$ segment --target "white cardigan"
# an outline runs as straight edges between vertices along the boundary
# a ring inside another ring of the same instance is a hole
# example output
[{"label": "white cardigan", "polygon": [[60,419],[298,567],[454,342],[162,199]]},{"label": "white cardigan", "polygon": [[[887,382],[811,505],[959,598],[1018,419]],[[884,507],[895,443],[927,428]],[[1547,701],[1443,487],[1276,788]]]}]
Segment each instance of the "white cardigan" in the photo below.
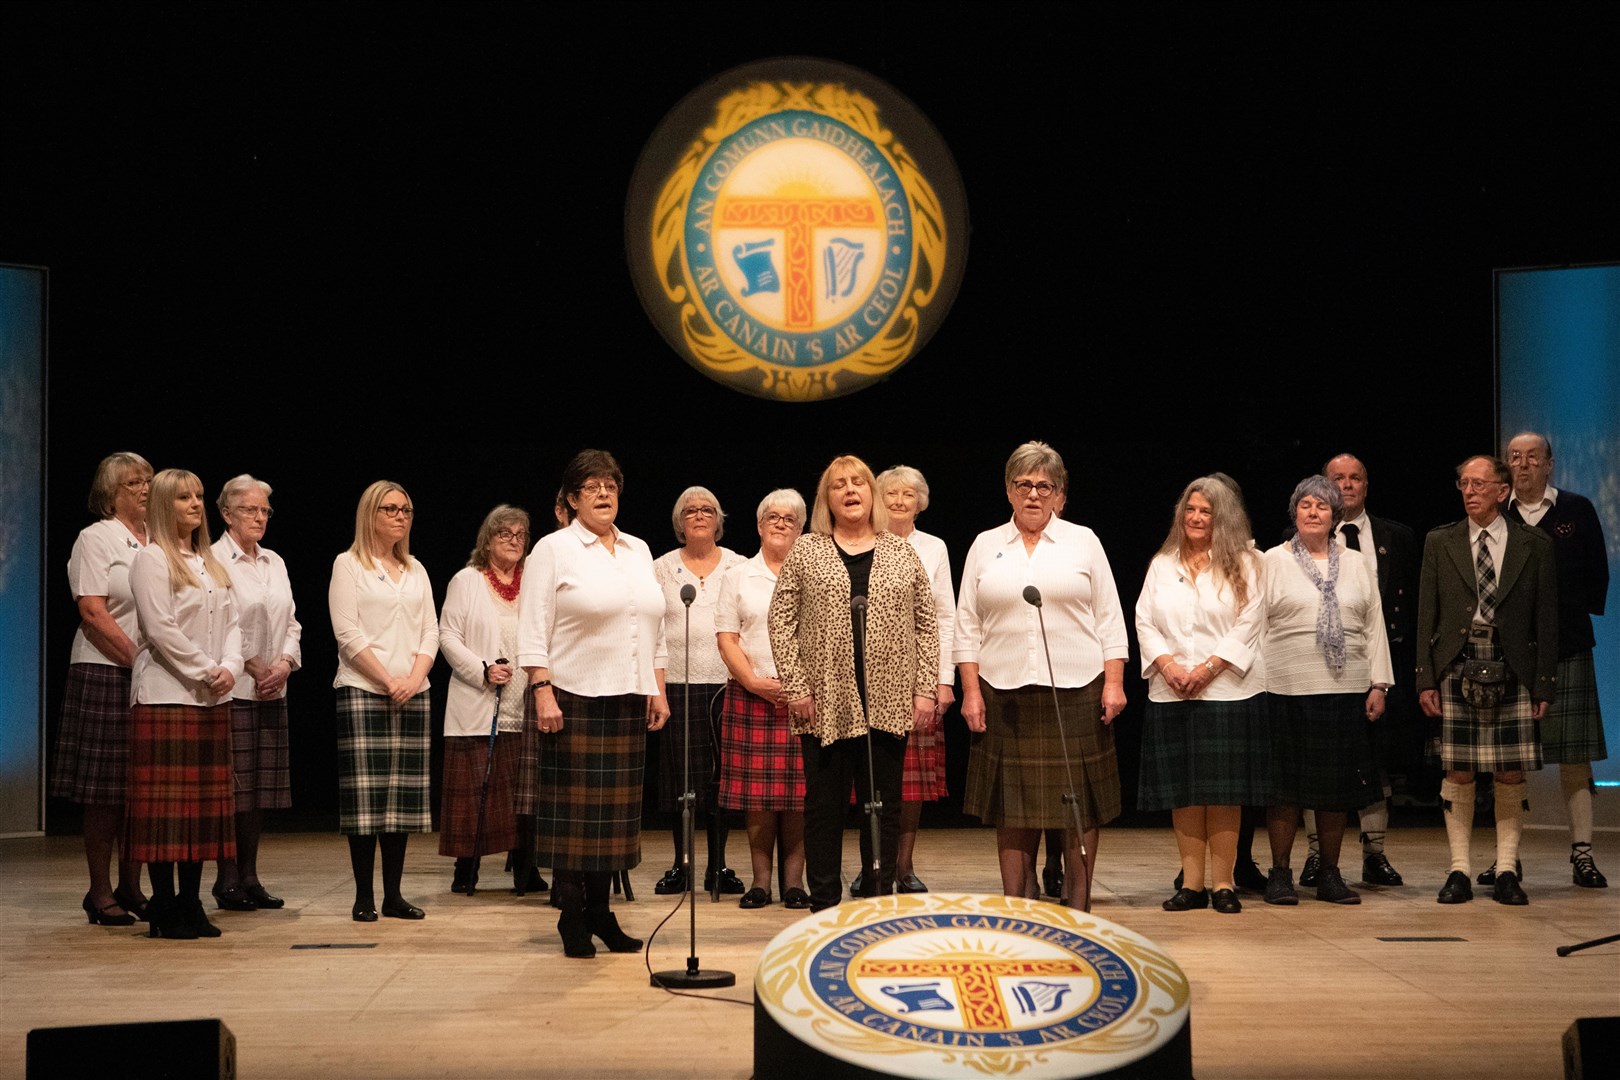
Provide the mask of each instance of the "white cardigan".
[{"label": "white cardigan", "polygon": [[[444,720],[444,733],[447,737],[488,735],[497,704],[495,687],[484,682],[484,665],[501,658],[500,612],[480,569],[465,567],[450,580],[440,614],[439,629],[439,650],[452,669],[453,677],[449,685]],[[516,672],[502,692],[503,697],[516,694],[520,700],[527,687],[527,677],[514,655],[508,658]]]}]

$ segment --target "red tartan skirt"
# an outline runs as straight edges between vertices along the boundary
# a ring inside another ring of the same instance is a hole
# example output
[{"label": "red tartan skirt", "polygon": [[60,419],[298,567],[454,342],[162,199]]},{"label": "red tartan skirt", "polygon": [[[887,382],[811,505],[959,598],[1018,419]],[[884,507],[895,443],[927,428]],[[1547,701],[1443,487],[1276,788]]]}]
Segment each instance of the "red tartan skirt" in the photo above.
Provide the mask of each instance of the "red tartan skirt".
[{"label": "red tartan skirt", "polygon": [[792,733],[786,705],[778,706],[745,690],[734,679],[726,684],[721,725],[720,805],[731,810],[803,812],[804,778],[799,741]]},{"label": "red tartan skirt", "polygon": [[524,736],[518,731],[497,734],[493,764],[488,768],[489,782],[488,797],[484,807],[484,828],[481,846],[477,842],[477,826],[489,747],[488,736],[460,736],[444,738],[444,761],[439,830],[439,855],[461,858],[505,852],[517,847],[517,824],[514,809],[514,795]]},{"label": "red tartan skirt", "polygon": [[207,861],[236,856],[231,739],[231,705],[227,702],[210,707],[170,704],[136,704],[132,710],[123,858],[142,862]]},{"label": "red tartan skirt", "polygon": [[940,725],[937,721],[935,728],[927,733],[914,729],[908,737],[903,767],[902,786],[902,801],[909,802],[936,801],[947,795],[944,736]]}]

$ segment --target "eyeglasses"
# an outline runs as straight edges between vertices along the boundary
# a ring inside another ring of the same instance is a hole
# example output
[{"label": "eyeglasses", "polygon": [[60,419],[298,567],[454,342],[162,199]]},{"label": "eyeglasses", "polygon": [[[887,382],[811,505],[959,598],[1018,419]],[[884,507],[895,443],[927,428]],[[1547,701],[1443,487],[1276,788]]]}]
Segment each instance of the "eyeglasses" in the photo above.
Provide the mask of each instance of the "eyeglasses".
[{"label": "eyeglasses", "polygon": [[1521,462],[1532,466],[1540,464],[1543,459],[1539,451],[1530,451],[1526,452],[1516,451],[1510,451],[1507,457],[1508,464],[1517,464]]},{"label": "eyeglasses", "polygon": [[252,517],[262,517],[267,520],[273,517],[273,511],[269,506],[263,507],[237,506],[232,508],[233,512]]},{"label": "eyeglasses", "polygon": [[409,520],[414,516],[414,508],[408,505],[384,504],[378,507],[378,511],[386,516],[403,518]]},{"label": "eyeglasses", "polygon": [[584,483],[580,489],[581,493],[587,495],[605,494],[610,495],[616,495],[619,490],[618,484],[612,480],[602,481],[592,480]]},{"label": "eyeglasses", "polygon": [[682,511],[683,518],[716,518],[718,514],[717,508],[710,506],[697,506],[695,507],[688,507]]},{"label": "eyeglasses", "polygon": [[141,479],[127,480],[120,483],[121,487],[131,492],[136,492],[150,488],[152,484],[152,478],[148,477]]},{"label": "eyeglasses", "polygon": [[799,524],[797,517],[793,515],[786,515],[774,512],[768,512],[761,518],[761,523],[767,526],[773,526],[778,524],[797,525]]},{"label": "eyeglasses", "polygon": [[1057,489],[1056,485],[1046,481],[1032,482],[1025,480],[1014,481],[1012,487],[1019,495],[1027,497],[1032,492],[1042,499],[1052,496]]},{"label": "eyeglasses", "polygon": [[494,539],[507,542],[514,541],[525,542],[529,535],[526,530],[501,529],[494,533]]},{"label": "eyeglasses", "polygon": [[1499,486],[1502,482],[1494,479],[1486,480],[1475,478],[1461,478],[1456,481],[1456,486],[1460,491],[1469,492],[1480,492],[1495,486]]}]

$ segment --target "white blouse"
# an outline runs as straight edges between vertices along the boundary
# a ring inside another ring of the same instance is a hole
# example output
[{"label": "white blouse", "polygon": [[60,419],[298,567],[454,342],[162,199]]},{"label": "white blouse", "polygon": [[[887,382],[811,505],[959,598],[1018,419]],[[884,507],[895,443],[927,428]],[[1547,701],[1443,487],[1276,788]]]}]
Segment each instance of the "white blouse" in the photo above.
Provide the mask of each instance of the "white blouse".
[{"label": "white blouse", "polygon": [[955,663],[978,663],[980,677],[998,690],[1033,685],[1052,685],[1041,636],[1040,613],[1024,600],[1023,591],[1031,583],[1040,590],[1056,685],[1063,688],[1085,687],[1101,673],[1105,662],[1128,658],[1128,637],[1115,582],[1101,544],[1090,529],[1054,516],[1049,520],[1033,553],[1027,553],[1016,524],[1010,521],[977,536],[966,559],[957,613],[953,651]]},{"label": "white blouse", "polygon": [[[1367,560],[1356,551],[1340,550],[1340,574],[1335,588],[1345,635],[1346,666],[1337,676],[1329,670],[1314,635],[1321,599],[1320,591],[1295,560],[1288,543],[1268,550],[1264,556],[1264,591],[1266,599],[1266,625],[1261,648],[1265,662],[1267,690],[1284,695],[1365,693],[1372,684],[1393,685],[1393,674],[1377,582]],[[1326,577],[1327,561],[1317,562],[1318,571]]]},{"label": "white blouse", "polygon": [[[256,558],[249,558],[228,532],[212,545],[213,553],[232,577],[244,659],[256,658],[268,666],[284,655],[290,658],[295,672],[301,665],[301,627],[296,618],[292,591],[285,563],[279,555],[259,545]],[[231,695],[236,700],[258,700],[255,680],[245,673],[237,681]],[[285,697],[287,687],[284,683],[276,698]]]},{"label": "white blouse", "polygon": [[955,665],[952,658],[955,618],[955,598],[951,578],[948,551],[943,539],[914,528],[906,538],[918,555],[929,576],[938,620],[940,644],[940,685],[953,686],[955,682]]},{"label": "white blouse", "polygon": [[695,587],[696,597],[691,607],[691,683],[696,684],[722,684],[729,677],[717,647],[715,620],[721,582],[726,572],[747,560],[730,549],[720,547],[720,560],[715,570],[701,580],[682,562],[680,549],[672,550],[654,561],[654,571],[664,595],[664,631],[669,657],[666,680],[673,683],[686,682],[686,611],[680,597],[681,587],[689,583]]},{"label": "white blouse", "polygon": [[520,598],[518,662],[521,666],[548,668],[554,685],[578,696],[599,697],[633,694],[651,696],[659,693],[655,672],[666,667],[667,653],[664,632],[665,603],[646,543],[616,529],[613,553],[576,519],[571,525],[540,538],[527,558]]},{"label": "white blouse", "polygon": [[[368,647],[391,677],[409,675],[417,655],[436,656],[438,651],[438,631],[431,584],[425,567],[415,557],[396,583],[377,562],[368,571],[354,554],[346,551],[335,557],[329,589],[329,612],[338,647],[338,667],[333,687],[353,687],[375,694],[384,692],[353,666],[353,658]],[[428,680],[424,679],[419,695],[428,691]]]},{"label": "white blouse", "polygon": [[171,588],[168,558],[163,549],[154,545],[141,549],[129,570],[140,634],[132,675],[131,704],[174,704],[210,706],[229,699],[215,697],[208,687],[208,671],[224,666],[240,681],[244,664],[232,587],[209,577],[201,555],[187,555],[184,559],[202,584]]},{"label": "white blouse", "polygon": [[[444,717],[444,734],[450,737],[488,735],[491,719],[496,714],[497,689],[484,681],[485,665],[506,656],[516,669],[512,680],[500,691],[498,731],[520,731],[528,675],[517,664],[517,611],[494,595],[482,570],[466,566],[451,579],[440,615],[439,648],[452,670]],[[521,588],[526,591],[530,586],[526,573]]]},{"label": "white blouse", "polygon": [[777,671],[769,637],[768,612],[778,576],[766,565],[763,554],[758,554],[728,569],[721,582],[714,620],[715,631],[739,634],[739,646],[749,661],[754,674],[762,678],[777,678]]},{"label": "white blouse", "polygon": [[1265,690],[1264,665],[1257,652],[1264,623],[1264,600],[1258,556],[1245,562],[1246,603],[1241,613],[1234,610],[1235,595],[1229,583],[1218,582],[1210,569],[1192,577],[1175,554],[1158,554],[1151,562],[1137,603],[1135,619],[1143,676],[1150,680],[1149,700],[1164,703],[1184,700],[1172,690],[1155,665],[1156,658],[1168,653],[1178,665],[1189,669],[1216,655],[1230,665],[1211,681],[1197,700],[1232,701],[1251,697]]},{"label": "white blouse", "polygon": [[[84,528],[75,541],[68,565],[69,582],[75,602],[85,596],[105,596],[108,611],[126,635],[134,642],[138,632],[134,599],[129,582],[130,566],[143,544],[117,518],[107,518]],[[69,664],[86,663],[121,666],[101,652],[89,639],[81,626],[74,633]]]}]

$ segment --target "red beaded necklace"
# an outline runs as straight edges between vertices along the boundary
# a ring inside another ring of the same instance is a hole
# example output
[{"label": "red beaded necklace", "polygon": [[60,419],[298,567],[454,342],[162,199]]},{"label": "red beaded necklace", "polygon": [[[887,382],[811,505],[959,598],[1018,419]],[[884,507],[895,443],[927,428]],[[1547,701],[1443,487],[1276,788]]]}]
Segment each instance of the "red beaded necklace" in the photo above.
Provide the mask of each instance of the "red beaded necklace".
[{"label": "red beaded necklace", "polygon": [[491,587],[504,601],[511,602],[516,600],[519,594],[524,563],[520,560],[514,565],[513,578],[510,584],[502,583],[495,574],[492,566],[486,566],[483,572]]}]

